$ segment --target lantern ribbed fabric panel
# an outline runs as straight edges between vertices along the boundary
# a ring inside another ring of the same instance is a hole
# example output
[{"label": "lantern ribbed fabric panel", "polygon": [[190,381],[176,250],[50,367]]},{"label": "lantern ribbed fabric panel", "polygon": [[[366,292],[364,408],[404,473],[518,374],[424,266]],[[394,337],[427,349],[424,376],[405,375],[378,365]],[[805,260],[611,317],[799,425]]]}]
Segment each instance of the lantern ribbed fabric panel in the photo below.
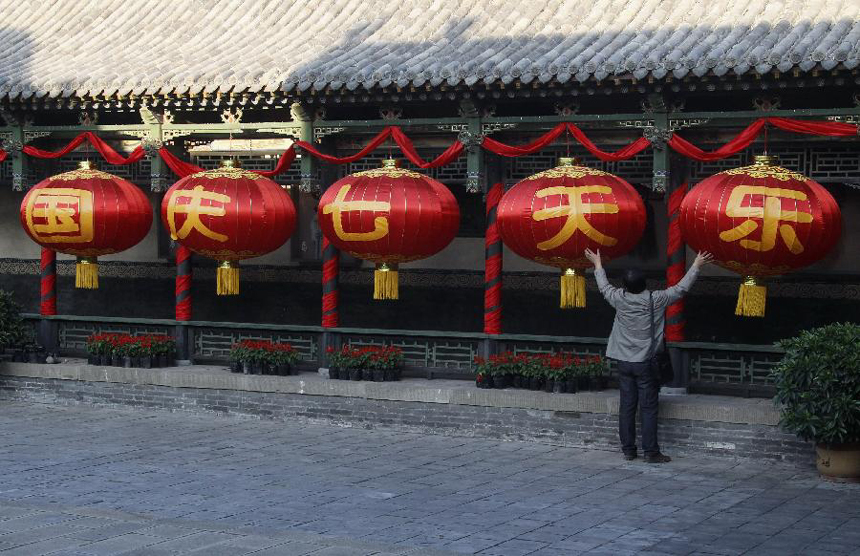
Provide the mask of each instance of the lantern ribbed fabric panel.
[{"label": "lantern ribbed fabric panel", "polygon": [[195,253],[221,261],[217,273],[218,295],[234,295],[239,293],[239,271],[236,262],[268,253],[283,245],[292,233],[296,223],[296,211],[291,198],[278,184],[256,173],[234,167],[224,167],[192,174],[179,180],[166,192],[162,202],[161,217],[172,238]]},{"label": "lantern ribbed fabric panel", "polygon": [[644,203],[633,187],[621,178],[600,170],[575,165],[564,159],[558,167],[531,176],[517,183],[503,196],[498,206],[497,220],[499,233],[506,246],[520,256],[564,271],[561,280],[561,308],[585,307],[585,278],[581,271],[592,265],[584,256],[585,249],[599,250],[607,261],[624,254],[635,246],[644,230],[646,219]]},{"label": "lantern ribbed fabric panel", "polygon": [[399,295],[397,285],[397,265],[428,257],[442,250],[453,240],[459,227],[460,213],[455,197],[443,184],[420,173],[395,167],[393,161],[385,161],[387,165],[381,168],[351,174],[337,181],[329,187],[320,200],[318,214],[320,228],[331,243],[339,249],[355,257],[376,263],[374,299],[396,299]]},{"label": "lantern ribbed fabric panel", "polygon": [[741,287],[736,313],[743,316],[763,316],[765,309],[765,288],[756,282],[757,278],[784,274],[792,270],[809,265],[825,256],[836,243],[841,233],[841,215],[836,201],[825,188],[803,175],[774,165],[768,156],[758,156],[754,165],[724,171],[703,180],[687,194],[681,205],[680,222],[685,241],[694,249],[710,251],[719,265],[743,276],[745,280]]},{"label": "lantern ribbed fabric panel", "polygon": [[131,182],[105,172],[84,167],[47,178],[32,188],[23,199],[20,211],[20,219],[25,232],[42,247],[78,257],[76,272],[76,287],[89,289],[98,288],[98,279],[96,257],[121,252],[135,245],[145,237],[152,224],[152,211],[147,196]]}]

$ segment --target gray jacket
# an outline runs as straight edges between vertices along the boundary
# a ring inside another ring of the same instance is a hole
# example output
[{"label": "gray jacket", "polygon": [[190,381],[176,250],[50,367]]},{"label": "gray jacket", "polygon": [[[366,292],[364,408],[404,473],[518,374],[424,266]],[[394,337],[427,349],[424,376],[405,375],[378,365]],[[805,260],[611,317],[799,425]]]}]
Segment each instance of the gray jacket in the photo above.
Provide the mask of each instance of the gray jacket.
[{"label": "gray jacket", "polygon": [[[642,362],[649,359],[651,346],[649,289],[637,294],[630,294],[622,288],[614,287],[608,282],[605,271],[602,269],[594,271],[599,290],[607,301],[616,311],[612,331],[608,340],[606,356],[613,359],[629,362]],[[658,346],[662,346],[664,333],[666,307],[680,299],[690,290],[698,275],[698,269],[692,266],[678,284],[667,289],[653,292],[655,337]]]}]

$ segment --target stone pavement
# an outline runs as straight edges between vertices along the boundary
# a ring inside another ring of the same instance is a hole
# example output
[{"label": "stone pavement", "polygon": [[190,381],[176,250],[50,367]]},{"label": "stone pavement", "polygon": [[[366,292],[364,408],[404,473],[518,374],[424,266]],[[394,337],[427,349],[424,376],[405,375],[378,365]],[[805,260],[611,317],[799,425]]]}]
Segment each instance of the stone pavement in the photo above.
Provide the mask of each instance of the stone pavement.
[{"label": "stone pavement", "polygon": [[623,461],[617,454],[537,444],[439,436],[160,411],[3,402],[0,415],[0,555],[240,555],[445,555],[460,554],[557,556],[579,554],[860,554],[860,486],[822,483],[812,470],[745,460],[718,458],[681,458],[664,467]]}]

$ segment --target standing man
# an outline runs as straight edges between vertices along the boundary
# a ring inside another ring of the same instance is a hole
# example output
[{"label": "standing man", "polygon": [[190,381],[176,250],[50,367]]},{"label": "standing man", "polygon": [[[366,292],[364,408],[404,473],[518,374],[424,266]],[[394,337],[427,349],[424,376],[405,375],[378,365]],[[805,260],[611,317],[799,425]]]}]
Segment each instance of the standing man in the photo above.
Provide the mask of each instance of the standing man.
[{"label": "standing man", "polygon": [[660,452],[657,440],[658,399],[660,378],[656,373],[656,366],[651,364],[654,353],[664,350],[665,307],[681,299],[691,288],[698,276],[699,269],[714,259],[710,253],[700,252],[684,277],[678,284],[665,290],[647,291],[644,274],[638,269],[628,269],[623,276],[623,288],[614,287],[608,282],[599,251],[586,250],[585,255],[595,268],[595,276],[599,290],[606,300],[616,311],[612,331],[608,340],[606,356],[617,361],[620,393],[619,433],[625,460],[634,460],[637,456],[635,416],[638,404],[641,408],[642,432],[642,444],[645,460],[649,463],[666,463],[672,459]]}]

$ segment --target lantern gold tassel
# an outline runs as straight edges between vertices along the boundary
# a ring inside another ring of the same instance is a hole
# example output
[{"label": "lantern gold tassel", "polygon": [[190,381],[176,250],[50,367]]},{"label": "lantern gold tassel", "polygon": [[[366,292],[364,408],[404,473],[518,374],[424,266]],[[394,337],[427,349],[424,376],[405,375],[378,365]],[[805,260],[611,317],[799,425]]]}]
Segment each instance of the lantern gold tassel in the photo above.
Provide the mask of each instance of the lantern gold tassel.
[{"label": "lantern gold tassel", "polygon": [[562,275],[560,281],[561,296],[560,303],[560,307],[564,309],[569,308],[584,308],[586,305],[586,282],[585,277],[574,269],[568,268]]},{"label": "lantern gold tassel", "polygon": [[82,257],[77,260],[76,267],[76,276],[75,287],[83,289],[98,289],[98,265],[96,257]]},{"label": "lantern gold tassel", "polygon": [[735,314],[739,316],[754,317],[764,317],[765,313],[766,299],[766,287],[759,285],[754,277],[747,277],[740,287]]},{"label": "lantern gold tassel", "polygon": [[373,299],[378,300],[388,300],[399,299],[398,275],[398,271],[387,264],[383,263],[378,266],[374,272],[374,292]]},{"label": "lantern gold tassel", "polygon": [[217,270],[217,295],[239,295],[239,287],[240,269],[238,265],[235,261],[222,261]]}]

